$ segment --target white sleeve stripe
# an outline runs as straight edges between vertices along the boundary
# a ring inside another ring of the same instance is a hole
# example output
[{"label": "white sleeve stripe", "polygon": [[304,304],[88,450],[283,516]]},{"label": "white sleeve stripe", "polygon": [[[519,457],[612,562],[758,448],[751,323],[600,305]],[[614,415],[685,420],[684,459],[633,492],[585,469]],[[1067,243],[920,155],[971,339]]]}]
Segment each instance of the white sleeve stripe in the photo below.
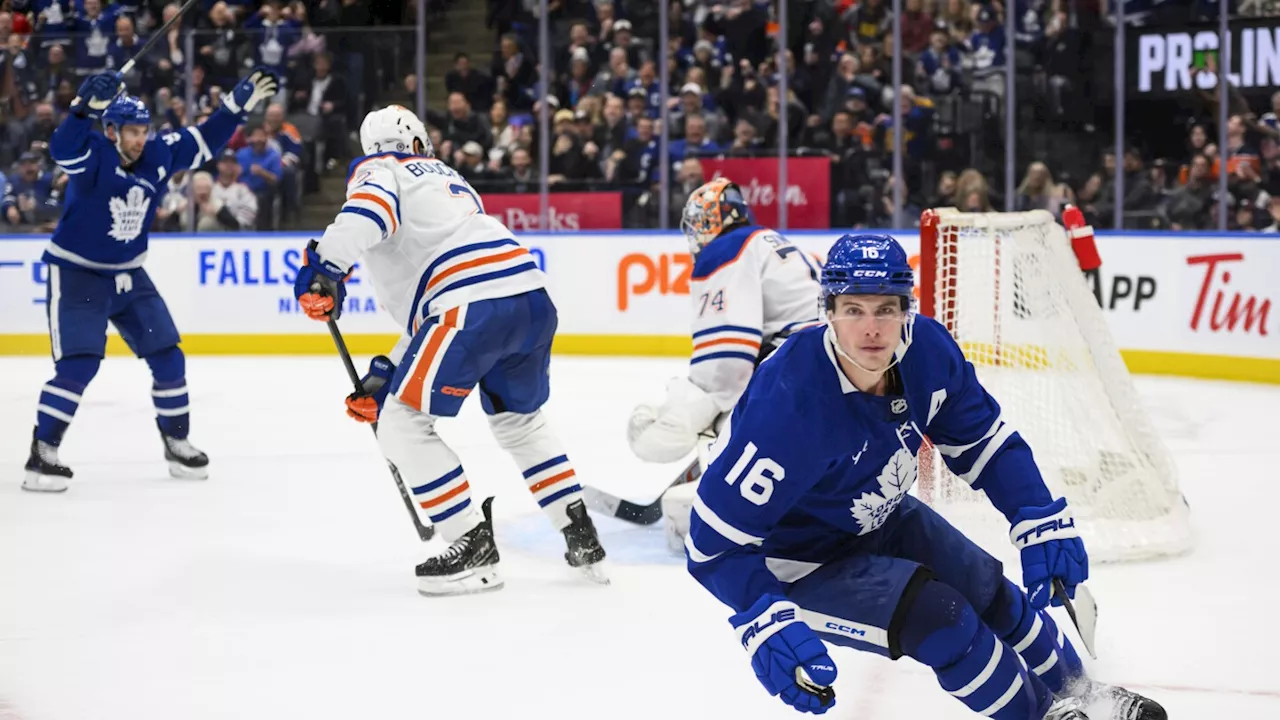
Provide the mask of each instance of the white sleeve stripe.
[{"label": "white sleeve stripe", "polygon": [[948,457],[957,457],[968,451],[995,434],[999,428],[1002,422],[1002,414],[996,418],[996,419],[983,436],[977,440],[966,445],[956,446],[939,444],[935,446],[942,455]]},{"label": "white sleeve stripe", "polygon": [[83,167],[75,169],[72,169],[63,167],[62,169],[65,174],[71,175],[84,173],[88,169]]},{"label": "white sleeve stripe", "polygon": [[726,522],[707,507],[700,494],[694,499],[693,510],[705,524],[726,539],[738,545],[759,545],[763,543],[763,538],[751,535],[736,528]]},{"label": "white sleeve stripe", "polygon": [[192,161],[190,168],[194,170],[208,160],[212,160],[212,155],[200,131],[197,126],[189,126],[188,131],[195,140],[199,149]]},{"label": "white sleeve stripe", "polygon": [[89,149],[82,155],[76,158],[65,160],[59,160],[55,159],[55,163],[64,167],[80,163],[88,159],[92,154],[92,149]]},{"label": "white sleeve stripe", "polygon": [[1002,424],[999,430],[987,444],[969,471],[960,476],[967,484],[973,485],[978,479],[988,463],[1004,443],[1016,432],[1011,425]]},{"label": "white sleeve stripe", "polygon": [[685,543],[685,547],[691,561],[698,564],[709,562],[719,557],[723,552],[712,555],[707,555],[699,550],[695,545],[691,534],[686,534]]}]

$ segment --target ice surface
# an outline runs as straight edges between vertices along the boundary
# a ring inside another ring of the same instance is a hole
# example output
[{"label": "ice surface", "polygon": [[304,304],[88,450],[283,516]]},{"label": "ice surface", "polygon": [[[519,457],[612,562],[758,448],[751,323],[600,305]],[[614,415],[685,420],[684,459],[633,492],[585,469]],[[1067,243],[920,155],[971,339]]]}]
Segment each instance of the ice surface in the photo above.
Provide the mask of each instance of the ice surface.
[{"label": "ice surface", "polygon": [[[61,454],[77,473],[68,494],[39,496],[18,490],[40,387],[53,373],[46,358],[0,358],[0,564],[0,719],[10,720],[201,720],[305,718],[679,719],[799,717],[760,688],[726,621],[728,611],[685,574],[681,560],[667,553],[660,526],[644,529],[597,518],[610,558],[611,587],[590,586],[562,563],[563,542],[537,510],[511,461],[495,446],[476,401],[439,430],[461,455],[476,495],[493,493],[506,588],[494,594],[432,600],[417,596],[411,568],[425,556],[367,427],[346,419],[341,400],[349,390],[337,358],[197,358],[188,359],[194,443],[212,456],[210,481],[169,480],[154,424],[146,364],[132,359],[108,359],[88,392]],[[1090,585],[1099,603],[1099,661],[1088,663],[1095,677],[1155,696],[1178,718],[1280,719],[1280,626],[1274,601],[1280,588],[1275,508],[1280,498],[1280,445],[1273,434],[1280,387],[1141,377],[1138,387],[1179,464],[1198,535],[1197,551],[1174,561],[1095,568]],[[635,402],[659,399],[666,379],[684,370],[680,360],[557,358],[553,364],[552,416],[584,481],[643,502],[654,498],[680,466],[646,466],[631,457],[623,438],[626,418]],[[907,659],[894,663],[836,648],[838,706],[826,716],[843,720],[960,719],[973,716],[937,688],[931,673]]]}]

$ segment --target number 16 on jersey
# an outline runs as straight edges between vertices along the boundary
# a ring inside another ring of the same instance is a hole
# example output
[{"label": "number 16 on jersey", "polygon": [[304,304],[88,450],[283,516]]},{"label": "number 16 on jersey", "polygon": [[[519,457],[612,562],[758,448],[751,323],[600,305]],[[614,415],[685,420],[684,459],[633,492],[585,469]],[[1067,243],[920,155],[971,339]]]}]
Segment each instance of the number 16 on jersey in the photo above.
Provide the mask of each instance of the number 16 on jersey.
[{"label": "number 16 on jersey", "polygon": [[773,494],[775,482],[783,480],[785,476],[785,470],[780,464],[767,457],[755,458],[759,448],[753,443],[748,442],[742,453],[725,478],[726,483],[732,486],[742,479],[742,483],[739,487],[741,495],[749,501],[757,505],[765,505]]}]

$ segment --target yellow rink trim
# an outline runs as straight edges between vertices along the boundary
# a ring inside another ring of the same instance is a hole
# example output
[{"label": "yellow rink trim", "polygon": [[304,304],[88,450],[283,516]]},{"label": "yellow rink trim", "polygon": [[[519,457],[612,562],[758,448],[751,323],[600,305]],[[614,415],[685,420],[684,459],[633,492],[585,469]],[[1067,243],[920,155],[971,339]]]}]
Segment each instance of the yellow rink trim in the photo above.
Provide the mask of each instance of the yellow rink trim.
[{"label": "yellow rink trim", "polygon": [[[1173,352],[1126,350],[1121,353],[1132,373],[1273,383],[1280,384],[1280,359],[1255,358]],[[191,334],[183,336],[182,348],[190,355],[319,355],[335,353],[328,334]],[[585,335],[557,335],[553,348],[556,353],[567,355],[688,357],[692,349],[689,336]],[[49,355],[49,337],[44,334],[0,335],[0,355]],[[390,334],[351,334],[344,336],[351,353],[359,355],[372,355],[388,352],[398,338]],[[130,355],[120,336],[110,334],[107,345],[107,355]],[[1042,352],[1017,353],[1028,361],[1043,356]],[[981,347],[965,350],[981,352]]]}]

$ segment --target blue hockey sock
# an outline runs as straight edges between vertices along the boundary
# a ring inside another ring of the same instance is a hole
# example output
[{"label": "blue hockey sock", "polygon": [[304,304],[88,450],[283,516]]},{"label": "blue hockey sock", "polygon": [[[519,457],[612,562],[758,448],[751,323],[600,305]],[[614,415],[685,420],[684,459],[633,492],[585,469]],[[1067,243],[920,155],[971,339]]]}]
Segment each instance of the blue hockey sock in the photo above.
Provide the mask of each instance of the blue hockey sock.
[{"label": "blue hockey sock", "polygon": [[180,349],[175,346],[145,358],[152,371],[153,377],[152,397],[156,412],[159,427],[164,434],[179,439],[185,439],[189,432],[189,400],[185,375],[185,357]]},{"label": "blue hockey sock", "polygon": [[87,386],[97,372],[101,358],[82,355],[62,358],[55,363],[55,377],[43,386],[37,409],[37,424],[36,437],[40,440],[55,446],[59,445],[66,429],[72,421]]},{"label": "blue hockey sock", "polygon": [[1022,656],[1031,672],[1038,676],[1053,693],[1060,695],[1071,693],[1065,691],[1076,679],[1085,676],[1082,660],[1046,610],[1036,611],[1030,607],[1026,593],[1005,578],[1003,586],[997,593],[991,605],[983,615],[983,620],[1010,646]]},{"label": "blue hockey sock", "polygon": [[1039,720],[1053,700],[1048,688],[1037,678],[1029,673],[1017,654],[997,637],[978,617],[971,605],[956,589],[935,580],[928,580],[915,596],[902,624],[899,640],[903,652],[933,669],[942,688],[957,698],[973,711],[998,720]]}]

